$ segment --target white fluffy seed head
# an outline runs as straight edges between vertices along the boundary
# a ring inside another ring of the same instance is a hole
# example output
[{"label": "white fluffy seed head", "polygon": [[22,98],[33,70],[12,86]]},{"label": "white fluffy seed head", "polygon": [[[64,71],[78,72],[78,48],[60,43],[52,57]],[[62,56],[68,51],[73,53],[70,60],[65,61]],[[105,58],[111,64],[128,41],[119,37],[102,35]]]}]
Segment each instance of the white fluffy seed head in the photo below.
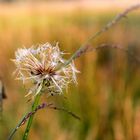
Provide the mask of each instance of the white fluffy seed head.
[{"label": "white fluffy seed head", "polygon": [[[41,45],[37,47],[26,48],[18,49],[15,53],[15,57],[17,57],[13,60],[16,66],[16,70],[15,73],[17,74],[17,78],[18,80],[22,80],[24,84],[26,81],[30,81],[33,83],[33,87],[32,87],[27,95],[31,94],[36,95],[41,91],[45,91],[50,95],[60,94],[64,91],[63,90],[67,88],[69,83],[73,82],[76,83],[76,73],[78,72],[75,67],[74,62],[73,62],[68,65],[64,67],[63,68],[63,64],[67,61],[63,58],[64,53],[60,51],[58,44],[58,43],[54,46],[48,43]],[[62,65],[59,69],[57,68]]]}]

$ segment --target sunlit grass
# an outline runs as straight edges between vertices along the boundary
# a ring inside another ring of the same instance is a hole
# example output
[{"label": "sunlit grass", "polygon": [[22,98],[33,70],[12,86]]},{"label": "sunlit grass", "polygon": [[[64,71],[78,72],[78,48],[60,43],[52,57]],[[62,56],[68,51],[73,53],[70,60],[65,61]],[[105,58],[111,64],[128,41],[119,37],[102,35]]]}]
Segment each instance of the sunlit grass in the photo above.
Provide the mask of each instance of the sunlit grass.
[{"label": "sunlit grass", "polygon": [[[136,124],[140,121],[138,117],[140,113],[139,112],[140,89],[139,86],[140,81],[139,70],[139,65],[124,52],[117,50],[107,50],[105,49],[98,52],[89,53],[76,60],[76,65],[81,72],[78,76],[78,87],[70,87],[69,93],[65,93],[66,98],[58,96],[48,99],[44,96],[45,101],[51,101],[55,100],[56,105],[64,107],[69,109],[81,116],[82,120],[81,123],[66,114],[58,111],[48,110],[43,110],[38,113],[35,118],[36,120],[33,125],[33,129],[31,130],[30,139],[38,140],[39,139],[51,139],[86,140],[111,140],[120,138],[129,140],[134,137],[140,137],[138,131],[140,130]],[[1,73],[4,79],[8,98],[4,103],[3,122],[0,126],[0,139],[6,139],[10,131],[16,124],[17,120],[19,120],[29,105],[24,97],[26,90],[19,82],[15,81],[13,83],[13,78],[11,74],[13,70],[13,65],[10,59],[14,57],[14,51],[23,45],[29,47],[33,44],[44,43],[49,42],[54,43],[58,41],[61,48],[72,54],[87,38],[90,35],[97,31],[114,16],[116,12],[103,13],[91,11],[71,12],[58,14],[54,12],[52,13],[41,13],[33,11],[27,13],[26,12],[21,15],[5,16],[0,16],[0,62]],[[102,43],[116,43],[121,45],[124,47],[130,47],[131,51],[135,51],[138,57],[140,40],[139,39],[139,28],[140,22],[138,14],[131,14],[128,19],[123,19],[123,21],[105,33],[94,42],[93,47]],[[24,126],[22,127],[16,135],[15,139],[21,139],[21,135],[23,134]]]}]

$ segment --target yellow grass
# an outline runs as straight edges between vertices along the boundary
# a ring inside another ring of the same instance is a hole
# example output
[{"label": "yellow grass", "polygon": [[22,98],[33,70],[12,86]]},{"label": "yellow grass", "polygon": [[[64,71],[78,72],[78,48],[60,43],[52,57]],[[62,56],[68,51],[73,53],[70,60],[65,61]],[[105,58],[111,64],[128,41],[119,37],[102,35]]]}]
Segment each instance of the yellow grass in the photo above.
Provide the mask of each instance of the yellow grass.
[{"label": "yellow grass", "polygon": [[[59,96],[48,99],[43,94],[42,102],[55,102],[56,106],[64,107],[74,112],[82,118],[80,122],[63,112],[45,109],[38,112],[35,118],[29,139],[38,140],[103,140],[130,140],[134,139],[138,140],[140,137],[139,133],[140,129],[138,125],[140,121],[139,101],[140,97],[139,94],[140,90],[139,85],[140,81],[139,68],[139,64],[126,53],[119,50],[112,50],[105,49],[98,51],[89,53],[76,60],[76,66],[81,72],[78,76],[78,86],[71,85],[69,92],[60,97]],[[22,3],[7,5],[0,5],[0,74],[3,78],[8,98],[4,101],[3,122],[0,122],[0,139],[7,139],[10,132],[15,126],[25,112],[30,109],[31,103],[26,103],[27,99],[23,97],[27,92],[26,87],[22,85],[22,83],[14,80],[12,73],[15,69],[14,64],[9,60],[14,57],[14,53],[16,49],[23,46],[29,47],[34,44],[35,45],[47,42],[54,43],[58,41],[62,50],[72,53],[79,48],[82,43],[92,34],[99,30],[104,25],[119,11],[125,7],[125,4],[119,4],[116,8],[105,4],[96,2],[96,7],[78,2],[73,5],[74,1],[68,3],[43,3],[38,5],[38,3],[32,4]],[[140,28],[139,12],[135,12],[126,19],[98,38],[95,42],[91,42],[91,45],[96,46],[103,43],[115,44],[119,44],[124,47],[131,49],[129,50],[139,57],[139,33],[140,35],[139,26]],[[14,139],[17,140],[21,139],[25,126],[23,126],[17,133]],[[108,6],[112,8],[108,10]],[[68,55],[67,58],[71,55]]]}]

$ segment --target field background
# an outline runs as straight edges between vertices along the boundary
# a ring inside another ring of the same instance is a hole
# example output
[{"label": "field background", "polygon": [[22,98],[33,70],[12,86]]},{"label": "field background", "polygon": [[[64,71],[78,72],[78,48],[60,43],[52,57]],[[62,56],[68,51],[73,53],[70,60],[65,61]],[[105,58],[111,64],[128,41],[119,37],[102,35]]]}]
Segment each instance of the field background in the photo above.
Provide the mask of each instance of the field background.
[{"label": "field background", "polygon": [[[42,102],[54,102],[59,107],[63,107],[73,112],[81,117],[81,122],[75,119],[64,112],[47,109],[44,109],[38,112],[35,117],[29,138],[31,140],[113,140],[140,140],[140,80],[139,67],[140,63],[135,60],[135,58],[139,59],[140,51],[140,10],[137,10],[108,31],[104,33],[93,42],[90,43],[94,47],[103,43],[112,44],[118,44],[128,49],[130,53],[114,49],[105,49],[88,53],[82,56],[75,61],[77,69],[81,71],[77,76],[78,85],[72,85],[69,87],[69,91],[62,96],[58,96],[47,99],[47,95],[43,95]],[[27,99],[23,97],[27,92],[26,87],[22,85],[22,82],[14,80],[12,73],[16,68],[10,59],[14,59],[14,54],[16,49],[24,46],[29,47],[33,45],[42,44],[47,42],[54,43],[59,42],[60,49],[71,53],[65,57],[69,58],[71,54],[77,50],[88,37],[100,29],[118,13],[124,9],[132,3],[132,1],[119,3],[113,3],[107,2],[69,2],[27,3],[22,3],[0,4],[0,75],[4,81],[6,92],[8,98],[3,103],[3,120],[0,124],[0,140],[6,139],[11,131],[16,125],[26,111],[30,109],[31,103],[27,103]],[[14,138],[14,140],[20,140],[25,129],[25,125],[19,129]],[[133,57],[129,54],[134,53]]]}]

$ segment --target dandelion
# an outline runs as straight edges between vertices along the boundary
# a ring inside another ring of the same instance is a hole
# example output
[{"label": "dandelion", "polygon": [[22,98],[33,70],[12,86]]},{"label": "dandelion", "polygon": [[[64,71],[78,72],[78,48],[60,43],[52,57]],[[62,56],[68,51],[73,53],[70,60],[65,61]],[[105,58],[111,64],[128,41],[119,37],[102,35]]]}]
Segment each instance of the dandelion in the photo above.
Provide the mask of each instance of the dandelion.
[{"label": "dandelion", "polygon": [[76,80],[76,73],[78,72],[75,67],[74,62],[72,62],[69,64],[63,67],[67,60],[64,59],[63,56],[66,53],[61,52],[59,48],[58,43],[54,46],[48,43],[41,45],[37,47],[26,48],[18,49],[15,54],[15,59],[13,60],[16,66],[17,67],[15,72],[17,76],[16,80],[17,79],[23,81],[23,83],[29,82],[33,85],[26,96],[31,95],[36,95],[42,91],[47,91],[45,92],[49,95],[62,94],[64,89],[68,88],[68,84],[72,82],[77,83]]}]

